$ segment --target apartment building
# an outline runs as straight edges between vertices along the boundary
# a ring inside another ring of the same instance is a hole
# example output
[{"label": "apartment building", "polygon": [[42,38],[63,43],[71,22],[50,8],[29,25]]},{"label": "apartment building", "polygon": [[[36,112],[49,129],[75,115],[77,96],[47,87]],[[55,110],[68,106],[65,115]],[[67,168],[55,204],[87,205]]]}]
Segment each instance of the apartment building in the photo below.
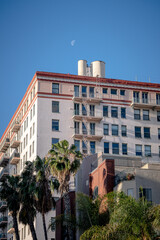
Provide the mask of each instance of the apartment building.
[{"label": "apartment building", "polygon": [[[86,156],[96,153],[103,153],[106,159],[113,159],[120,164],[125,161],[129,165],[132,161],[137,162],[145,162],[158,163],[160,159],[160,84],[148,83],[105,78],[105,63],[101,61],[92,62],[89,67],[84,59],[78,62],[78,75],[43,72],[36,72],[24,96],[0,140],[0,181],[6,174],[20,174],[27,160],[34,160],[37,155],[44,157],[53,144],[66,138],[70,144],[74,143],[78,149]],[[0,202],[0,225],[1,231],[0,236],[0,240],[7,239],[7,231],[8,233],[8,239],[12,239],[14,230],[12,224],[12,219],[8,214],[4,203]],[[22,240],[31,240],[31,235],[27,227],[20,225],[20,235]],[[39,216],[37,216],[35,223],[38,239],[43,240],[44,238]],[[56,212],[53,211],[47,215],[47,225]],[[55,238],[54,232],[49,231],[49,238],[50,240]]]}]

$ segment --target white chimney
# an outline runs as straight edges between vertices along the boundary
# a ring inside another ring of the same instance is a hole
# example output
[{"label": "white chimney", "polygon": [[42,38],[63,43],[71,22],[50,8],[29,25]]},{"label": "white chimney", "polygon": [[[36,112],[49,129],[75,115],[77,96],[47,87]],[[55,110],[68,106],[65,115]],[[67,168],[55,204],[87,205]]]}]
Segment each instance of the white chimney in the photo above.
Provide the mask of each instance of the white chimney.
[{"label": "white chimney", "polygon": [[87,61],[85,60],[79,60],[78,63],[78,75],[85,76],[89,76],[98,77],[96,76],[103,78],[105,78],[105,63],[102,61],[95,61],[90,64],[90,66],[87,65]]}]

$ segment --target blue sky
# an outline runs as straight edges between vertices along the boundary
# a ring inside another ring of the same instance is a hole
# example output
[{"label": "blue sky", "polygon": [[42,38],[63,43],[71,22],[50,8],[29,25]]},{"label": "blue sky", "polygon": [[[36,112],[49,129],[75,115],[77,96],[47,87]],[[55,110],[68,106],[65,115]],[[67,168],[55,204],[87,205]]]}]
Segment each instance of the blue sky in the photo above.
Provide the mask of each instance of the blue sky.
[{"label": "blue sky", "polygon": [[[151,82],[160,83],[160,0],[58,0],[0,0],[0,80],[1,84],[0,105],[1,112],[0,123],[0,136],[2,135],[25,92],[34,74],[37,70],[42,71],[77,74],[77,61],[80,59],[86,59],[89,63],[95,60],[101,60],[106,62],[106,77],[113,78],[144,81],[148,82],[150,77]],[[73,47],[70,43],[75,40]]]}]

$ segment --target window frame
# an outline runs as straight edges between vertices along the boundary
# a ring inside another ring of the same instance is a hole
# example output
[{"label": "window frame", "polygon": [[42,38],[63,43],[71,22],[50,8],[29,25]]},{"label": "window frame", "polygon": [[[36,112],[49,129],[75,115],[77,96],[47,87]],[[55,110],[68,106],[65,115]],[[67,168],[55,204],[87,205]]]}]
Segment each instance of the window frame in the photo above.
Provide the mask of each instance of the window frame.
[{"label": "window frame", "polygon": [[[59,130],[59,120],[57,119],[52,119],[52,131],[58,132]],[[56,122],[58,123],[56,127],[55,125],[53,128],[53,123],[57,123]],[[56,128],[57,128],[57,129],[56,130]]]},{"label": "window frame", "polygon": [[[52,113],[59,113],[59,101],[52,101]],[[56,102],[57,105],[55,105]],[[54,108],[55,108],[55,109],[54,110]]]},{"label": "window frame", "polygon": [[59,94],[59,83],[52,83],[52,94]]}]

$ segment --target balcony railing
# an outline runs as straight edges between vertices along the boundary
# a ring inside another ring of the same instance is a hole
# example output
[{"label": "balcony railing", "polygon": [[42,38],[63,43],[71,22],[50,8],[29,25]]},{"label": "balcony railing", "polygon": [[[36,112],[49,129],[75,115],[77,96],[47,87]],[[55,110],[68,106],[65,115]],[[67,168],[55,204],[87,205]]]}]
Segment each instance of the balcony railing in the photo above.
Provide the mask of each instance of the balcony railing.
[{"label": "balcony railing", "polygon": [[103,134],[102,130],[93,129],[89,129],[85,128],[83,129],[75,128],[74,131],[73,138],[76,139],[83,140],[84,137],[87,140],[95,141],[99,141],[103,138]]},{"label": "balcony railing", "polygon": [[18,133],[17,136],[14,137],[11,142],[10,147],[13,148],[18,148],[20,144],[20,138]]},{"label": "balcony railing", "polygon": [[75,110],[73,112],[73,119],[81,121],[84,119],[89,122],[91,121],[92,122],[99,122],[103,119],[102,112],[90,111],[85,110],[81,111]]},{"label": "balcony railing", "polygon": [[8,164],[9,160],[9,155],[5,153],[2,157],[0,161],[0,167],[4,167]]},{"label": "balcony railing", "polygon": [[10,139],[9,138],[5,138],[2,143],[0,147],[0,152],[1,152],[5,153],[6,151],[10,145]]},{"label": "balcony railing", "polygon": [[12,132],[18,132],[20,128],[21,127],[20,122],[16,121],[13,123]]},{"label": "balcony railing", "polygon": [[20,159],[20,154],[15,152],[14,152],[12,156],[11,157],[10,164],[11,164],[15,165],[19,163]]},{"label": "balcony railing", "polygon": [[7,233],[0,233],[0,240],[7,240]]},{"label": "balcony railing", "polygon": [[7,206],[7,202],[5,201],[1,201],[0,204],[0,212],[4,212],[2,211],[6,210]]},{"label": "balcony railing", "polygon": [[0,181],[2,181],[5,177],[9,175],[9,169],[4,168],[0,173]]},{"label": "balcony railing", "polygon": [[15,231],[13,223],[13,221],[9,222],[7,229],[8,229],[7,233],[9,234],[13,234]]},{"label": "balcony railing", "polygon": [[97,104],[101,102],[102,100],[102,95],[103,94],[99,93],[94,92],[96,93],[90,92],[92,93],[80,92],[74,92],[73,96],[72,100],[73,98],[73,101],[80,102],[84,101],[84,100],[89,103],[97,103]]},{"label": "balcony railing", "polygon": [[142,108],[140,107],[144,108],[147,108],[160,109],[160,101],[155,99],[139,98],[133,98],[132,101],[131,105],[133,108],[135,107]]},{"label": "balcony railing", "polygon": [[1,217],[0,218],[0,227],[2,227],[6,225],[7,225],[8,219],[8,217],[7,216],[3,216]]}]

